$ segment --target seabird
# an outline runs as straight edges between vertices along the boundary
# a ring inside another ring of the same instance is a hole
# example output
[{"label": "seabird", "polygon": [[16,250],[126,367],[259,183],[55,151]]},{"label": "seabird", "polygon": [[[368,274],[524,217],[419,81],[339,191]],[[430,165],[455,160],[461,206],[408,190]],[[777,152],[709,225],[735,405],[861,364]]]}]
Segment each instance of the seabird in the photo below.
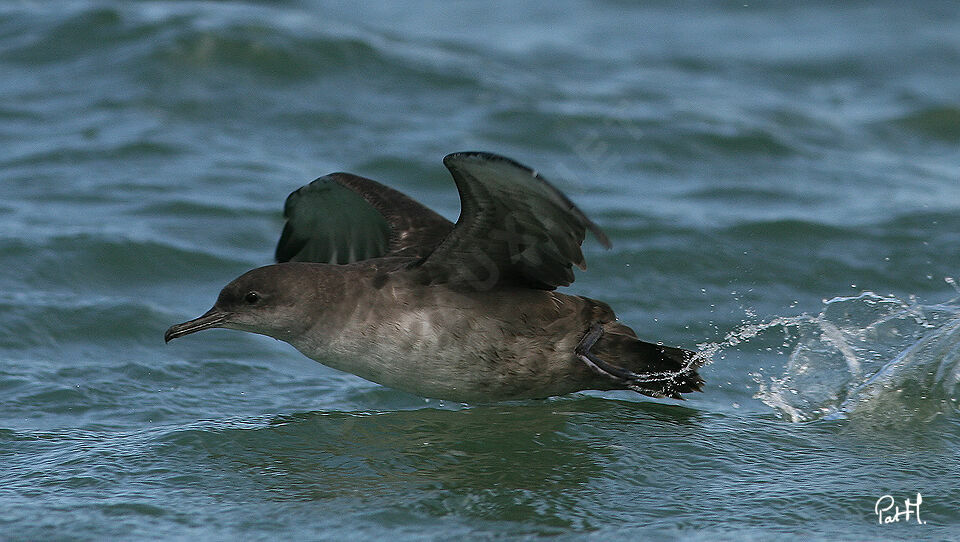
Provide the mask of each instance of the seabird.
[{"label": "seabird", "polygon": [[464,402],[482,402],[550,397],[585,390],[632,390],[649,396],[682,399],[681,394],[702,389],[703,380],[697,372],[704,361],[689,350],[640,341],[605,302],[554,291],[575,281],[571,265],[586,269],[581,248],[587,229],[607,248],[611,246],[607,236],[562,193],[535,171],[503,156],[482,152],[458,152],[443,158],[459,191],[462,211],[455,224],[403,194],[372,180],[343,172],[324,176],[288,195],[284,211],[286,222],[275,253],[277,263],[248,271],[223,288],[213,307],[199,318],[171,326],[165,333],[165,342],[208,328],[225,328],[266,335],[287,342],[312,360],[386,386],[427,397]]}]

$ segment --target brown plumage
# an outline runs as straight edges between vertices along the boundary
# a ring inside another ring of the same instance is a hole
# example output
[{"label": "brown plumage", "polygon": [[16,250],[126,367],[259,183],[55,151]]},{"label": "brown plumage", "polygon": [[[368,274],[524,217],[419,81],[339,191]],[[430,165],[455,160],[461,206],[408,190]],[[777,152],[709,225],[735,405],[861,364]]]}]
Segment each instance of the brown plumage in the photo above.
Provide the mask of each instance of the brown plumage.
[{"label": "brown plumage", "polygon": [[225,286],[212,310],[194,320],[172,326],[165,334],[166,341],[203,329],[221,327],[263,334],[288,342],[312,359],[382,384],[426,396],[470,402],[546,397],[587,389],[629,389],[655,397],[681,398],[681,394],[700,390],[703,382],[696,370],[704,361],[691,351],[640,341],[631,328],[619,323],[610,307],[599,301],[552,291],[574,281],[572,266],[586,267],[580,247],[588,229],[608,248],[609,240],[569,199],[532,170],[506,158],[483,152],[449,154],[444,160],[460,192],[462,210],[456,225],[410,198],[372,180],[341,172],[322,177],[289,195],[283,212],[287,220],[276,250],[277,264],[252,270]]}]

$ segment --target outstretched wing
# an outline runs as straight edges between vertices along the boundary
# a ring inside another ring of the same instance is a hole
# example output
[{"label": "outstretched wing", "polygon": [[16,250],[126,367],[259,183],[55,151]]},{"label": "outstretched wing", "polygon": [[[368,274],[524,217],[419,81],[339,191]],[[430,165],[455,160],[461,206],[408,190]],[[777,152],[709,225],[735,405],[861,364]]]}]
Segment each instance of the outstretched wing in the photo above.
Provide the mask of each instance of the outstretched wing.
[{"label": "outstretched wing", "polygon": [[491,288],[498,285],[514,285],[545,289],[568,285],[574,281],[572,265],[585,269],[585,261],[580,247],[585,237],[586,230],[590,230],[604,246],[609,248],[610,243],[605,234],[562,193],[531,169],[502,156],[479,152],[460,152],[444,157],[444,165],[450,170],[460,194],[461,212],[455,227],[420,265],[430,282],[467,283],[478,289]]},{"label": "outstretched wing", "polygon": [[344,264],[386,256],[405,256],[423,258],[432,252],[454,227],[452,223],[433,211],[403,194],[372,180],[346,173],[334,173],[317,179],[290,194],[285,202],[284,215],[286,222],[276,249],[275,257],[277,262],[297,261]]}]

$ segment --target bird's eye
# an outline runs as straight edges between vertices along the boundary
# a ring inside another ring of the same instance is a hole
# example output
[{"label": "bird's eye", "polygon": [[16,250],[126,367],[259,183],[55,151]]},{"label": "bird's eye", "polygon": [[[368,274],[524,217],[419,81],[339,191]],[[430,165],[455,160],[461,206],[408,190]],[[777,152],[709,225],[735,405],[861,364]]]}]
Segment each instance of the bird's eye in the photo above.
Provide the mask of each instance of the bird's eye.
[{"label": "bird's eye", "polygon": [[254,291],[249,291],[244,297],[245,302],[249,304],[255,304],[261,300],[260,295]]}]

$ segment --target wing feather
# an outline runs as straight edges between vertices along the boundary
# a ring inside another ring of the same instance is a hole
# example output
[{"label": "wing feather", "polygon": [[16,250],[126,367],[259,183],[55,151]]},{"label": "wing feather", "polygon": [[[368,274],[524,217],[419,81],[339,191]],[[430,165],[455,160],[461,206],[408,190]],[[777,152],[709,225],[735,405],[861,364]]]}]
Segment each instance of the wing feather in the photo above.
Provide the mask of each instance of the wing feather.
[{"label": "wing feather", "polygon": [[480,289],[507,284],[545,289],[569,285],[574,279],[572,264],[585,269],[585,261],[580,247],[589,229],[606,248],[611,245],[606,235],[563,194],[533,170],[505,157],[483,152],[464,152],[447,155],[443,161],[453,176],[461,198],[461,214],[454,228],[420,265],[431,282],[468,283]]},{"label": "wing feather", "polygon": [[286,222],[275,252],[276,262],[298,261],[345,264],[376,258],[397,256],[423,258],[430,254],[453,228],[453,224],[435,212],[403,194],[372,180],[347,173],[334,173],[317,179],[290,194],[285,202],[284,215]]}]

